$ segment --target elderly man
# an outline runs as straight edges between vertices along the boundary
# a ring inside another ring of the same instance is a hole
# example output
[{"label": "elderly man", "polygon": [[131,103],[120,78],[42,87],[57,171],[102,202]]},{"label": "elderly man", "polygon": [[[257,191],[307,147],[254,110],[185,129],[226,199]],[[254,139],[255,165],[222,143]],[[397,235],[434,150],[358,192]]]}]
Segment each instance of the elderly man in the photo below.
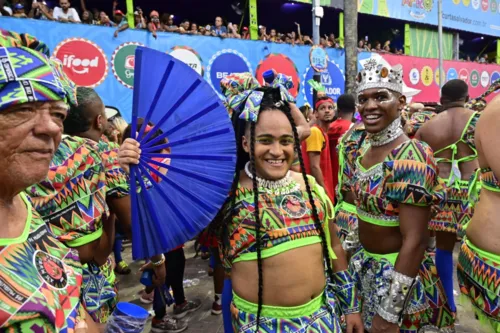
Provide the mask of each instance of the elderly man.
[{"label": "elderly man", "polygon": [[[52,158],[61,140],[63,123],[68,111],[67,101],[71,94],[70,82],[64,80],[62,72],[44,55],[26,47],[19,46],[27,43],[16,39],[14,33],[10,37],[2,30],[3,37],[0,41],[0,55],[2,66],[0,71],[0,175],[2,182],[0,193],[0,213],[3,217],[0,232],[0,248],[2,252],[0,263],[0,302],[3,306],[0,312],[0,330],[19,332],[35,331],[50,332],[60,331],[97,332],[97,328],[80,303],[80,293],[82,282],[82,269],[77,251],[68,247],[54,236],[28,199],[24,189],[44,179],[47,175]],[[18,59],[26,60],[19,63]],[[14,45],[19,47],[4,47]]]}]

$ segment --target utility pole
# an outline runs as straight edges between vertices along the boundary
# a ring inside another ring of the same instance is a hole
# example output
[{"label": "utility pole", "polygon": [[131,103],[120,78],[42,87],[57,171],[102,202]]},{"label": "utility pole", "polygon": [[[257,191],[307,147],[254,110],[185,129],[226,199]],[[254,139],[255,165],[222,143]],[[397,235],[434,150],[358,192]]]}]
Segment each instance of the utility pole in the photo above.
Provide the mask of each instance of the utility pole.
[{"label": "utility pole", "polygon": [[442,88],[445,80],[443,76],[445,75],[444,71],[443,58],[443,36],[442,15],[442,0],[438,0],[438,33],[439,55],[439,84],[440,88]]},{"label": "utility pole", "polygon": [[352,94],[355,92],[356,78],[358,71],[358,52],[357,48],[358,30],[358,1],[348,0],[344,0],[345,40],[345,56],[346,62],[345,66],[346,92]]},{"label": "utility pole", "polygon": [[[320,27],[321,19],[323,16],[323,9],[320,5],[320,0],[313,0],[312,16],[313,22],[313,41],[314,45],[320,45]],[[321,83],[321,73],[315,72],[313,76],[314,81]],[[317,99],[317,94],[316,90],[313,90],[313,103],[312,107],[314,110]]]}]

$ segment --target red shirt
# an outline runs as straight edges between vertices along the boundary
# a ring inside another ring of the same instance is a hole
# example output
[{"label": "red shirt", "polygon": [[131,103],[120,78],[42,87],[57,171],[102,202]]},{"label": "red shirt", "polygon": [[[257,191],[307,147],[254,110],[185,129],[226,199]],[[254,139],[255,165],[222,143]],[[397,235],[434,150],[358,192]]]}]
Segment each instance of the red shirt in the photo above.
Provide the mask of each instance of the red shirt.
[{"label": "red shirt", "polygon": [[309,159],[308,152],[320,152],[320,166],[322,173],[326,192],[332,201],[333,202],[335,197],[335,193],[333,185],[333,178],[332,165],[330,159],[330,147],[326,133],[318,126],[314,125],[311,129],[311,136],[302,142],[302,154],[307,174],[311,174],[310,160]]},{"label": "red shirt", "polygon": [[339,162],[338,154],[337,150],[337,146],[341,137],[349,130],[353,123],[350,121],[339,118],[330,124],[328,131],[328,139],[330,147],[330,153],[331,161],[333,176],[333,188],[335,189],[338,184]]}]

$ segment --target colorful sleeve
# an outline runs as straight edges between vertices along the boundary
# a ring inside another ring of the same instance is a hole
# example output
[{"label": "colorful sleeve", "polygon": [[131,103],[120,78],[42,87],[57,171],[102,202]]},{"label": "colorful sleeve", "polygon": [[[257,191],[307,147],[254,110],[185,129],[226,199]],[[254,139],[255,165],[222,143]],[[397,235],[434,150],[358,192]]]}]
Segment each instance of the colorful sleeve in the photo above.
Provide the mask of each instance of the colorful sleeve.
[{"label": "colorful sleeve", "polygon": [[324,147],[325,139],[320,129],[316,128],[317,127],[312,127],[311,130],[311,134],[306,140],[307,153],[308,152],[320,152],[322,151]]},{"label": "colorful sleeve", "polygon": [[417,140],[411,140],[392,151],[387,160],[383,163],[385,181],[384,186],[385,195],[391,201],[409,205],[424,206],[429,206],[437,202],[442,185],[438,181],[438,172],[437,165],[434,158],[432,149],[426,144]]},{"label": "colorful sleeve", "polygon": [[102,140],[99,143],[99,151],[100,151],[106,175],[106,187],[107,185],[106,196],[109,198],[122,198],[129,195],[129,189],[128,176],[121,168],[118,161],[118,153],[119,147],[116,143],[110,142],[109,143]]},{"label": "colorful sleeve", "polygon": [[310,184],[313,189],[313,193],[317,195],[320,201],[322,206],[325,213],[324,215],[324,219],[322,222],[328,249],[330,258],[333,260],[337,259],[337,258],[332,248],[330,231],[329,229],[330,223],[334,218],[334,207],[324,188],[316,183],[312,176],[307,176]]}]

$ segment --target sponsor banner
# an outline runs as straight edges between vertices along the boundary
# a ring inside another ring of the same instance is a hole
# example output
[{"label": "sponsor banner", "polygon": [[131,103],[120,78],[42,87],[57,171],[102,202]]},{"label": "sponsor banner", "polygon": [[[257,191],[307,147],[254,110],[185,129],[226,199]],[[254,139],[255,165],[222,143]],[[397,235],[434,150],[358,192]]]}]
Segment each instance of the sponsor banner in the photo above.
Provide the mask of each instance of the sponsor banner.
[{"label": "sponsor banner", "polygon": [[[118,38],[112,37],[115,29],[81,24],[72,26],[68,30],[68,24],[36,20],[23,20],[23,32],[30,34],[44,42],[50,47],[52,54],[62,61],[64,70],[78,85],[94,87],[106,105],[117,107],[126,120],[130,121],[133,95],[133,68],[135,64],[134,50],[139,44],[170,54],[186,63],[212,85],[215,90],[220,93],[219,87],[220,81],[227,73],[251,71],[263,84],[262,72],[272,69],[291,76],[295,86],[291,91],[296,98],[299,106],[311,100],[311,93],[307,81],[315,73],[310,63],[310,46],[293,46],[257,41],[250,41],[200,36],[189,36],[176,34],[160,33],[157,39],[152,38],[149,32],[129,29],[121,33]],[[446,61],[444,73],[437,73],[438,63],[437,59],[428,59],[403,56],[363,53],[359,54],[360,66],[365,62],[380,59],[390,65],[401,63],[405,70],[405,92],[410,99],[422,101],[437,101],[439,97],[439,77],[446,77],[446,79],[461,78],[469,83],[472,98],[482,94],[487,88],[487,82],[500,78],[500,66],[461,62]],[[343,50],[327,49],[328,61],[327,69],[321,75],[321,79],[326,88],[327,94],[336,100],[344,91],[345,82],[344,77],[345,59]],[[0,26],[8,30],[19,31],[19,19],[0,17]],[[315,60],[315,66],[322,62]]]},{"label": "sponsor banner", "polygon": [[[490,65],[459,61],[445,61],[443,71],[440,76],[438,68],[439,64],[437,59],[433,59],[404,56],[398,56],[389,54],[361,53],[359,57],[359,68],[368,62],[373,61],[382,61],[388,66],[393,66],[399,64],[403,65],[404,73],[404,90],[409,100],[416,102],[434,102],[440,99],[439,81],[442,76],[446,82],[453,79],[461,79],[468,83],[470,96],[475,97],[481,95],[489,86],[494,81],[500,78],[499,70],[500,66],[496,65]],[[488,100],[492,100],[493,96],[490,96]]]},{"label": "sponsor banner", "polygon": [[[498,0],[443,0],[443,27],[500,37],[500,8]],[[358,0],[358,11],[361,13],[387,17],[437,26],[438,24],[438,0]]]},{"label": "sponsor banner", "polygon": [[[77,84],[94,87],[106,105],[117,107],[126,120],[130,121],[133,95],[133,66],[135,62],[134,51],[139,44],[167,53],[186,63],[212,85],[216,91],[220,94],[219,81],[230,72],[252,72],[262,82],[262,72],[272,68],[292,77],[295,85],[291,92],[301,104],[304,100],[301,79],[310,65],[309,56],[311,48],[306,46],[294,46],[257,41],[248,41],[235,39],[162,33],[158,33],[158,38],[154,39],[148,31],[129,29],[120,33],[117,38],[112,37],[115,29],[104,27],[81,24],[69,24],[36,20],[23,20],[22,32],[31,34],[48,45],[52,53],[63,62],[65,71]],[[19,19],[0,16],[0,25],[3,29],[19,31]],[[327,49],[328,59],[344,69],[343,50]]]}]

